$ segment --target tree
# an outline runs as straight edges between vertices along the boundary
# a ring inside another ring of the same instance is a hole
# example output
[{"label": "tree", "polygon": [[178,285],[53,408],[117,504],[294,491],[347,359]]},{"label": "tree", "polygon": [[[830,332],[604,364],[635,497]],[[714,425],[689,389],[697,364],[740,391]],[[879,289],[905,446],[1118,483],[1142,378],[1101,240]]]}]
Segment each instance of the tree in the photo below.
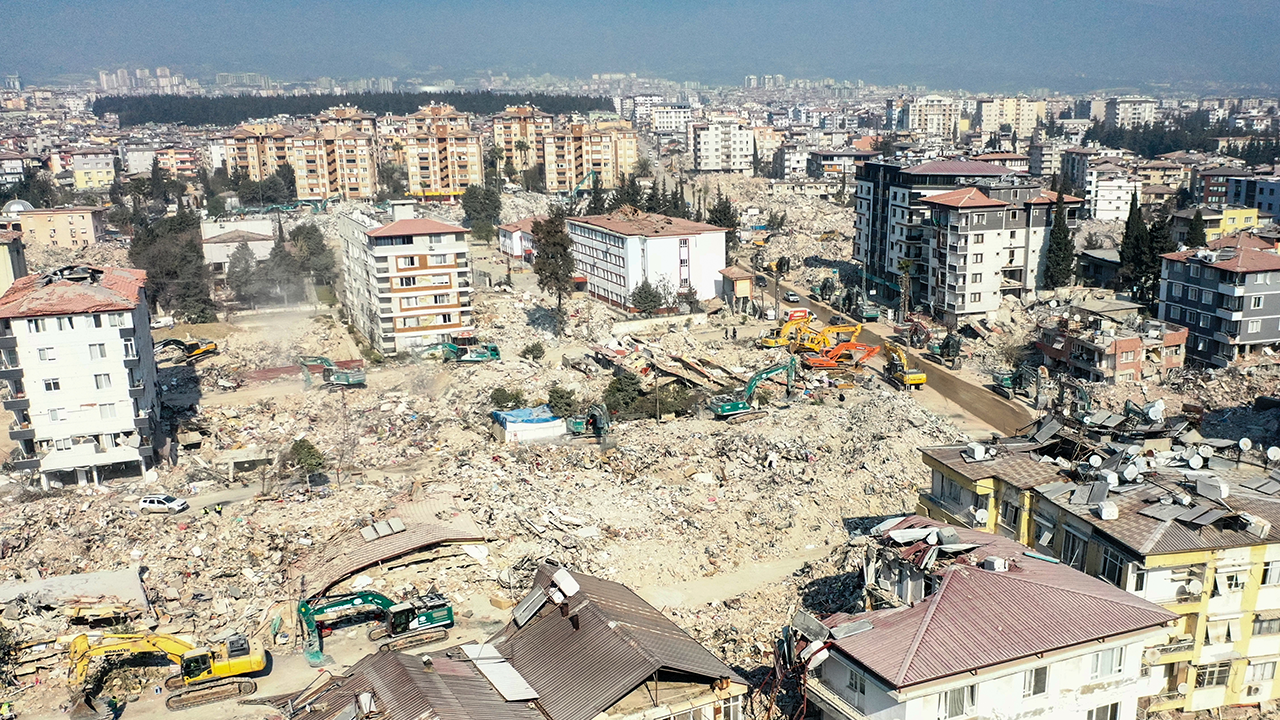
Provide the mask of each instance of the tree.
[{"label": "tree", "polygon": [[513,149],[520,154],[522,168],[527,168],[530,164],[528,161],[528,153],[531,147],[524,139],[519,139],[513,145]]},{"label": "tree", "polygon": [[592,216],[605,214],[607,210],[607,198],[600,177],[598,173],[593,173],[592,177],[591,194],[585,211],[585,215]]},{"label": "tree", "polygon": [[281,295],[285,303],[289,302],[290,291],[300,285],[299,266],[296,260],[286,247],[282,239],[278,236],[262,269],[264,278],[274,287],[276,292]]},{"label": "tree", "polygon": [[786,223],[787,215],[785,211],[780,214],[770,211],[766,220],[766,226],[767,230],[774,232],[782,230]]},{"label": "tree", "polygon": [[535,361],[540,361],[545,355],[545,349],[541,342],[535,342],[526,346],[519,352],[519,356],[525,358]]},{"label": "tree", "polygon": [[501,207],[502,203],[500,190],[493,187],[477,185],[469,185],[461,197],[461,203],[467,220],[473,223],[482,220],[487,221],[492,227],[500,223]]},{"label": "tree", "polygon": [[538,279],[538,287],[556,298],[557,331],[563,334],[564,326],[563,299],[575,290],[575,266],[572,250],[572,244],[565,227],[565,211],[562,206],[556,206],[548,218],[534,222],[532,226],[533,244],[536,254],[532,268]]},{"label": "tree", "polygon": [[1159,268],[1159,262],[1154,262],[1148,229],[1141,216],[1137,195],[1133,193],[1131,197],[1131,203],[1119,252],[1120,267],[1119,276],[1124,285],[1132,290],[1134,302],[1146,302],[1145,292],[1151,267]]},{"label": "tree", "polygon": [[219,195],[206,195],[205,208],[209,217],[216,217],[226,213],[226,206],[225,199]]},{"label": "tree", "polygon": [[294,253],[300,272],[310,275],[317,282],[324,285],[331,285],[335,274],[336,262],[332,248],[325,242],[322,232],[315,224],[307,222],[294,227],[289,233],[289,242],[293,245]]},{"label": "tree", "polygon": [[1207,246],[1206,233],[1206,224],[1201,211],[1198,207],[1189,225],[1186,244],[1188,248],[1201,248]]},{"label": "tree", "polygon": [[1046,251],[1046,263],[1044,283],[1047,288],[1054,289],[1070,284],[1075,270],[1075,260],[1074,243],[1066,221],[1065,194],[1059,192],[1055,203],[1053,223]]},{"label": "tree", "polygon": [[497,409],[511,409],[525,406],[525,401],[522,390],[517,389],[513,391],[500,387],[494,389],[490,394],[490,401]]},{"label": "tree", "polygon": [[1161,255],[1178,251],[1177,242],[1173,239],[1169,219],[1161,219],[1152,223],[1148,230],[1151,253],[1151,263],[1145,279],[1145,294],[1153,311],[1159,298],[1160,270],[1162,262]]},{"label": "tree", "polygon": [[739,226],[739,215],[727,198],[718,190],[715,202],[708,213],[707,220],[712,225],[726,229],[725,242],[725,267],[733,265],[732,252],[737,246],[739,242],[739,238],[737,230]]},{"label": "tree", "polygon": [[900,321],[905,322],[910,312],[911,271],[914,265],[913,259],[905,258],[901,258],[898,263],[897,268],[899,272],[900,298]]},{"label": "tree", "polygon": [[310,473],[320,470],[326,463],[326,457],[314,445],[311,441],[305,438],[299,438],[292,443],[288,452],[288,462]]},{"label": "tree", "polygon": [[568,417],[573,415],[576,410],[577,403],[573,392],[557,384],[551,387],[548,392],[548,399],[547,403],[552,414],[558,417]]},{"label": "tree", "polygon": [[648,177],[652,172],[652,164],[648,157],[640,157],[636,162],[633,169],[633,177]]},{"label": "tree", "polygon": [[506,158],[503,167],[503,176],[509,180],[513,180],[517,175],[517,170],[511,158]]},{"label": "tree", "polygon": [[281,182],[283,187],[283,198],[277,202],[297,200],[297,192],[295,171],[290,164],[286,162],[278,166],[274,173],[274,177],[278,178]]},{"label": "tree", "polygon": [[896,142],[896,138],[893,133],[888,133],[880,136],[873,142],[872,149],[879,154],[887,156],[892,156],[895,151],[894,146]]},{"label": "tree", "polygon": [[162,204],[167,202],[166,191],[166,175],[164,170],[160,165],[158,156],[153,155],[152,164],[150,174],[150,180],[151,200]]},{"label": "tree", "polygon": [[781,278],[787,274],[791,268],[791,259],[787,256],[782,256],[777,259],[774,264],[774,303],[775,317],[779,317],[780,301],[781,296],[779,287]]},{"label": "tree", "polygon": [[629,301],[630,305],[638,312],[647,317],[652,315],[663,308],[663,299],[658,291],[646,278],[632,291]]},{"label": "tree", "polygon": [[129,251],[129,259],[133,266],[147,271],[148,297],[153,310],[160,306],[189,322],[198,323],[216,321],[215,305],[209,295],[208,275],[202,248],[199,218],[187,212],[180,212],[171,217],[164,217],[153,223],[148,223],[145,216],[139,216]]},{"label": "tree", "polygon": [[603,403],[613,412],[618,413],[629,409],[639,397],[641,388],[640,378],[633,373],[624,371],[612,379],[602,395]]},{"label": "tree", "polygon": [[407,173],[404,166],[396,163],[385,163],[378,166],[378,182],[381,190],[378,196],[380,200],[402,198],[407,195]]},{"label": "tree", "polygon": [[238,244],[229,259],[226,276],[226,281],[228,286],[239,300],[250,300],[257,266],[256,257],[247,243],[243,242]]}]

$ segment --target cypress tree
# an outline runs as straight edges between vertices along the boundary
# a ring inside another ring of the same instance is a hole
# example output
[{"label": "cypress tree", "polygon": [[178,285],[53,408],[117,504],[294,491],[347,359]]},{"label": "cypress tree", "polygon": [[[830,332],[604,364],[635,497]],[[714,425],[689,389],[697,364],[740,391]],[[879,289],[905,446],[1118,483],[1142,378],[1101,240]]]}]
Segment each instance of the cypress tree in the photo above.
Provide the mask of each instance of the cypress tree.
[{"label": "cypress tree", "polygon": [[1154,264],[1148,228],[1142,219],[1138,203],[1137,193],[1133,193],[1128,216],[1119,252],[1120,260],[1120,278],[1134,293],[1134,302],[1143,302],[1146,279],[1150,273],[1149,268]]},{"label": "cypress tree", "polygon": [[1201,211],[1198,207],[1189,225],[1186,244],[1188,248],[1199,248],[1207,246],[1206,231],[1206,225]]},{"label": "cypress tree", "polygon": [[1054,289],[1070,284],[1075,268],[1075,260],[1074,243],[1066,221],[1065,194],[1059,192],[1055,203],[1053,223],[1046,252],[1046,265],[1044,277],[1044,283],[1047,288]]}]

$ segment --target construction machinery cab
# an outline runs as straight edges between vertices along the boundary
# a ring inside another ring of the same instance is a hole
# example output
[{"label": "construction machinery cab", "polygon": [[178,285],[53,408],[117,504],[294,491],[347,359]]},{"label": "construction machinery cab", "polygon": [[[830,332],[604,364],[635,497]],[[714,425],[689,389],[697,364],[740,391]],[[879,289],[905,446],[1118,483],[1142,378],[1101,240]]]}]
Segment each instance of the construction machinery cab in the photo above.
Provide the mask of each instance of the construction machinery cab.
[{"label": "construction machinery cab", "polygon": [[211,650],[207,647],[202,647],[191,650],[183,655],[180,665],[182,678],[188,683],[198,681],[207,675],[211,673],[213,661]]},{"label": "construction machinery cab", "polygon": [[913,388],[922,390],[927,380],[926,374],[918,369],[910,367],[908,356],[900,346],[885,342],[883,347],[888,357],[888,361],[885,368],[885,379],[900,390]]}]

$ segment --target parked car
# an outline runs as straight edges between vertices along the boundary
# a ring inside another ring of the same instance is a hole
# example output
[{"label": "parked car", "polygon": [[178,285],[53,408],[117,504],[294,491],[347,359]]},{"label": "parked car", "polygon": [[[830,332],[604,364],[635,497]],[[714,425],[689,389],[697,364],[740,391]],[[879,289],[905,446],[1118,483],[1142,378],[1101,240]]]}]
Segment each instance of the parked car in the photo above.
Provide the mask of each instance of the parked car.
[{"label": "parked car", "polygon": [[789,291],[784,294],[783,299],[785,302],[792,303],[796,303],[800,302],[800,297],[793,291]]},{"label": "parked car", "polygon": [[162,317],[158,317],[152,320],[150,324],[151,329],[173,328],[175,325],[175,321],[173,317],[169,316]]},{"label": "parked car", "polygon": [[767,278],[763,275],[755,275],[755,283],[756,287],[765,288],[768,286],[768,282]]},{"label": "parked car", "polygon": [[844,325],[849,323],[849,319],[844,316],[839,314],[832,314],[829,319],[828,325]]},{"label": "parked car", "polygon": [[154,494],[142,497],[139,502],[139,510],[140,514],[157,513],[163,513],[176,514],[189,508],[187,501],[170,495]]}]

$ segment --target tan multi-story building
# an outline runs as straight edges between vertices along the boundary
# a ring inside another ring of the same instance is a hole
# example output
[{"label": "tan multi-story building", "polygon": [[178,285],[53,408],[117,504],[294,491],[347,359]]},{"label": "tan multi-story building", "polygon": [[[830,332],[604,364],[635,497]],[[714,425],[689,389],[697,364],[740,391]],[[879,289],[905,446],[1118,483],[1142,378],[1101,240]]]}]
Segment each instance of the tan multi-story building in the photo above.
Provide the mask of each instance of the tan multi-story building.
[{"label": "tan multi-story building", "polygon": [[83,191],[88,190],[100,190],[108,188],[113,184],[115,176],[114,167],[114,162],[116,155],[112,148],[105,147],[93,147],[74,150],[70,154],[70,168],[74,174],[75,189]]},{"label": "tan multi-story building", "polygon": [[551,192],[572,192],[590,184],[593,171],[599,177],[604,188],[617,188],[627,174],[633,171],[639,157],[637,135],[628,123],[604,123],[592,125],[574,123],[564,132],[553,133],[544,139],[541,155],[546,177],[546,191]]},{"label": "tan multi-story building", "polygon": [[1002,125],[1008,125],[1013,133],[1020,138],[1029,138],[1034,132],[1039,121],[1045,117],[1045,102],[1032,100],[1026,97],[999,97],[979,99],[975,102],[974,128],[986,133],[1000,132]]},{"label": "tan multi-story building", "polygon": [[289,162],[294,169],[298,198],[305,200],[317,200],[338,196],[348,199],[368,199],[374,197],[377,171],[373,139],[369,134],[355,130],[345,130],[338,126],[330,125],[312,132],[290,138],[287,145]]},{"label": "tan multi-story building", "polygon": [[913,133],[929,138],[953,139],[956,135],[960,113],[955,101],[951,98],[937,95],[927,95],[915,99],[906,105],[905,120],[906,129]]},{"label": "tan multi-story building", "polygon": [[338,106],[329,109],[317,115],[315,119],[316,124],[320,129],[331,127],[345,131],[354,130],[368,135],[376,139],[379,135],[379,126],[376,115],[362,111],[354,106]]},{"label": "tan multi-story building", "polygon": [[275,173],[278,168],[289,161],[289,141],[299,134],[296,129],[276,124],[240,125],[228,134],[211,140],[211,144],[219,147],[212,153],[223,158],[227,172],[233,175],[238,172],[256,183]]},{"label": "tan multi-story building", "polygon": [[102,241],[106,233],[105,207],[62,207],[25,210],[18,213],[24,238],[28,245],[56,247],[82,247]]},{"label": "tan multi-story building", "polygon": [[173,145],[156,149],[154,155],[160,167],[171,177],[195,177],[201,164],[201,159],[197,150],[191,147]]},{"label": "tan multi-story building", "polygon": [[446,104],[432,104],[420,107],[419,111],[406,117],[407,131],[409,135],[434,129],[443,128],[453,132],[469,133],[471,129],[472,115],[458,112],[453,106]]},{"label": "tan multi-story building", "polygon": [[409,193],[418,197],[436,199],[450,199],[460,196],[468,186],[483,184],[483,155],[479,136],[471,133],[451,131],[444,126],[412,135],[404,139],[404,153]]},{"label": "tan multi-story building", "polygon": [[550,136],[554,130],[554,121],[551,115],[530,106],[509,106],[505,111],[494,116],[493,123],[493,135],[494,147],[502,149],[505,158],[510,159],[517,171],[523,171],[537,164],[544,138]]}]

